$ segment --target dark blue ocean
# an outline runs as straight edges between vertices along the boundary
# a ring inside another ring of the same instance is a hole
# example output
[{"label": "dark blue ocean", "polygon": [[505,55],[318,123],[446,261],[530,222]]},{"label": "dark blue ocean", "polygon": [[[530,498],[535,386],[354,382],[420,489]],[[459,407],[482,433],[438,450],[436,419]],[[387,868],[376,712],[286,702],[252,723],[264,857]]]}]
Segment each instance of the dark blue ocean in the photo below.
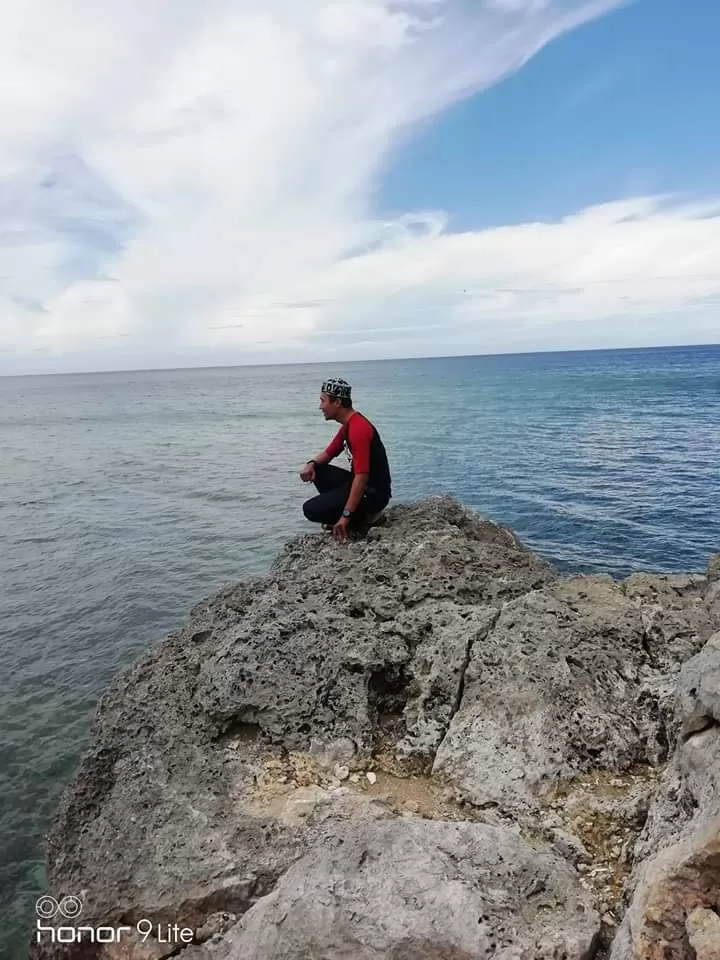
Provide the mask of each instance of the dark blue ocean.
[{"label": "dark blue ocean", "polygon": [[566,571],[605,571],[619,577],[633,570],[702,570],[720,545],[720,346],[704,347],[104,374],[0,379],[0,649],[4,678],[0,714],[0,918],[0,955],[21,958],[32,927],[34,901],[44,882],[41,841],[60,791],[84,748],[93,707],[115,673],[184,618],[191,605],[227,582],[265,570],[283,541],[307,529],[300,505],[310,492],[296,476],[303,461],[325,446],[335,429],[318,411],[319,385],[330,374],[352,382],[355,405],[376,423],[388,451],[394,482],[394,503],[445,491],[516,531],[524,542]]}]

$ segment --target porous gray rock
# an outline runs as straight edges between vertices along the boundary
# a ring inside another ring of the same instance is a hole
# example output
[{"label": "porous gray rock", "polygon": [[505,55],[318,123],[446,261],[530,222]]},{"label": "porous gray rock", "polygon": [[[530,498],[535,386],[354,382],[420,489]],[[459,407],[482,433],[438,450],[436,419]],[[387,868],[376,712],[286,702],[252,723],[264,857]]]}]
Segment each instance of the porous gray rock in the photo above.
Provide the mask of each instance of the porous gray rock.
[{"label": "porous gray rock", "polygon": [[577,874],[561,858],[534,850],[511,830],[479,824],[432,823],[414,819],[384,820],[326,836],[324,848],[312,850],[288,870],[272,894],[255,905],[219,945],[207,949],[207,960],[304,960],[312,955],[328,960],[379,960],[386,957],[410,960],[420,957],[484,958],[498,960],[549,960],[561,956],[574,960],[590,957],[601,926],[590,895],[579,884]]},{"label": "porous gray rock", "polygon": [[681,602],[673,592],[672,601],[664,606],[653,600],[666,629],[662,667],[648,649],[648,633],[635,587],[628,591],[605,575],[558,579],[505,604],[489,636],[474,645],[465,677],[463,698],[436,756],[433,774],[455,782],[465,799],[478,806],[493,805],[511,813],[537,806],[559,781],[596,768],[621,771],[640,763],[658,763],[667,756],[667,722],[672,710],[672,684],[668,670],[679,669],[683,650],[697,650],[709,627],[701,600],[692,595],[683,600],[689,613],[687,622],[680,617]]},{"label": "porous gray rock", "polygon": [[[48,838],[47,865],[51,890],[82,896],[84,923],[135,923],[140,917],[191,927],[199,932],[185,957],[304,957],[321,942],[327,959],[420,957],[589,958],[595,953],[600,916],[616,912],[635,837],[649,818],[635,849],[631,914],[643,917],[641,865],[678,843],[678,808],[688,826],[698,802],[708,811],[717,792],[716,690],[706,678],[717,654],[710,636],[720,625],[714,565],[704,575],[636,575],[619,584],[604,576],[564,577],[522,545],[511,531],[481,518],[447,496],[393,508],[367,538],[342,545],[319,533],[288,542],[267,576],[232,585],[194,608],[186,625],[153,648],[117,679],[98,706],[91,747],[65,791]],[[33,946],[35,960],[146,960],[163,945],[129,941],[111,948]],[[687,853],[704,877],[709,868],[691,834]],[[634,950],[639,927],[627,920],[617,938]],[[278,922],[284,911],[298,922]]]},{"label": "porous gray rock", "polygon": [[675,689],[675,749],[665,771],[643,832],[635,848],[636,867],[630,884],[632,896],[611,955],[613,960],[652,960],[656,957],[670,956],[675,960],[694,960],[702,955],[711,957],[716,944],[717,926],[708,911],[717,908],[720,885],[720,632],[711,637],[701,651],[682,667]]},{"label": "porous gray rock", "polygon": [[706,575],[666,575],[632,574],[624,583],[625,594],[638,608],[642,618],[645,647],[650,663],[671,671],[698,652],[716,628],[716,618],[705,602],[708,579]]},{"label": "porous gray rock", "polygon": [[715,911],[704,908],[695,908],[688,917],[686,926],[689,942],[696,955],[696,960],[720,960],[720,918]]}]

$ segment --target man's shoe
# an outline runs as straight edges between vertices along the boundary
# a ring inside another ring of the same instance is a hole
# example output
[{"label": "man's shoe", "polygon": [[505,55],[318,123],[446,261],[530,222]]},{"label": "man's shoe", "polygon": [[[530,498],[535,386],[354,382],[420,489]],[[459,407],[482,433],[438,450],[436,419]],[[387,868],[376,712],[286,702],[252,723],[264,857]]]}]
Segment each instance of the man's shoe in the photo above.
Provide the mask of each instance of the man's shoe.
[{"label": "man's shoe", "polygon": [[379,523],[384,518],[383,509],[374,513],[369,514],[366,519],[366,523],[367,527],[373,526]]}]

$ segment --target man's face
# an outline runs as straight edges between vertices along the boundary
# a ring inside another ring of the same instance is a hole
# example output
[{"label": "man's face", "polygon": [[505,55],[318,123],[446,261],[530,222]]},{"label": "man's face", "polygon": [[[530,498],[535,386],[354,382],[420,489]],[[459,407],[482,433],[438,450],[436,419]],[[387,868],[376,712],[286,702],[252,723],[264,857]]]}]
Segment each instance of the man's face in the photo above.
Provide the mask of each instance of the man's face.
[{"label": "man's face", "polygon": [[320,393],[320,408],[326,420],[330,420],[335,419],[340,404],[336,397],[334,398],[325,393]]}]

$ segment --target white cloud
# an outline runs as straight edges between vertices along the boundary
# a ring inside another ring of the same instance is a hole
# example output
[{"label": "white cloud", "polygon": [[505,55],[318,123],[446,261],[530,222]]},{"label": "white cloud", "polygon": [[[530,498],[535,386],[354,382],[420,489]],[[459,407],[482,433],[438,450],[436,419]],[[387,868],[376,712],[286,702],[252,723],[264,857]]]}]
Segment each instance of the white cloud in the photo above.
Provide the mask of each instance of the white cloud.
[{"label": "white cloud", "polygon": [[652,343],[669,315],[686,308],[699,338],[707,318],[695,301],[720,294],[712,275],[720,247],[718,213],[640,200],[588,210],[558,224],[531,224],[462,235],[449,234],[442,212],[413,213],[387,224],[370,219],[373,190],[390,152],[418,121],[517,68],[553,37],[617,5],[620,0],[306,0],[210,0],[202,5],[186,0],[65,0],[8,0],[0,41],[0,335],[0,371],[304,359],[348,354],[374,356],[585,345],[619,314],[628,318],[617,330]]}]

